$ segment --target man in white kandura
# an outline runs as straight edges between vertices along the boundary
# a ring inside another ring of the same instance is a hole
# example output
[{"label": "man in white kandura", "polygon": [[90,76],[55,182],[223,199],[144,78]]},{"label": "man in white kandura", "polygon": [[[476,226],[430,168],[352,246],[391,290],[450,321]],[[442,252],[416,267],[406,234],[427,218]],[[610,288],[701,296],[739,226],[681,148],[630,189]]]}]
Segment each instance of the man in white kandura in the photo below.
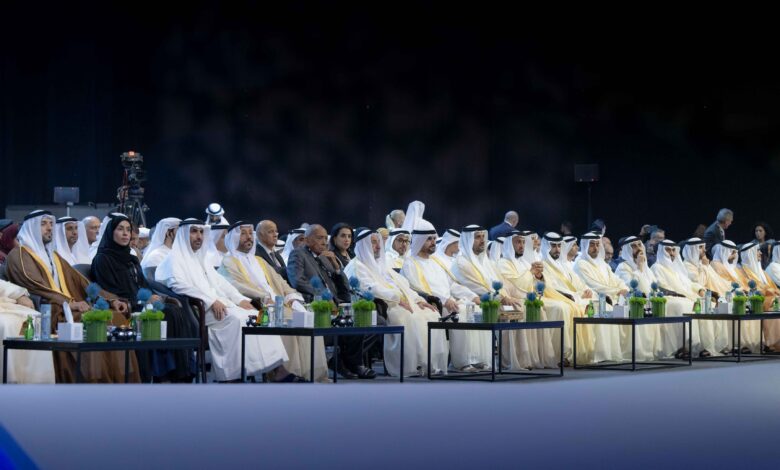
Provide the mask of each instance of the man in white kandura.
[{"label": "man in white kandura", "polygon": [[[355,240],[355,256],[344,269],[345,274],[350,278],[354,276],[360,281],[361,289],[370,289],[375,297],[387,303],[387,320],[389,325],[402,325],[405,329],[404,355],[405,373],[409,375],[424,375],[427,371],[427,323],[438,321],[440,316],[436,308],[429,304],[412,289],[406,279],[387,266],[380,235],[373,230],[364,229],[357,233]],[[446,373],[448,358],[448,347],[444,331],[440,330],[432,332],[431,349],[431,370],[435,375]],[[398,376],[400,367],[400,335],[393,335],[385,338],[384,347],[385,361],[389,374]]]},{"label": "man in white kandura", "polygon": [[[285,319],[291,319],[293,311],[305,312],[303,296],[289,285],[264,259],[255,255],[256,237],[253,226],[240,221],[230,225],[224,242],[229,252],[223,259],[219,271],[242,295],[263,301],[267,305],[273,305],[274,299],[278,296],[284,297]],[[289,359],[284,365],[285,369],[296,375],[306,378],[310,378],[310,339],[305,337],[282,336],[282,340]],[[314,345],[316,351],[314,381],[328,381],[326,358],[323,337],[316,337]]]},{"label": "man in white kandura", "polygon": [[[155,275],[157,281],[163,283],[177,293],[202,300],[207,308],[206,323],[208,329],[210,350],[216,379],[220,381],[235,381],[241,377],[241,330],[250,314],[257,314],[249,299],[241,294],[212,267],[205,264],[205,251],[202,247],[204,236],[208,236],[208,226],[198,219],[185,219],[179,225],[171,252],[157,269]],[[246,352],[245,366],[248,376],[269,372],[284,372],[280,365],[289,359],[279,336],[247,336],[245,340]],[[298,376],[288,379],[288,375],[276,373],[274,378],[284,381],[303,381]]]},{"label": "man in white kandura", "polygon": [[[438,297],[443,307],[443,317],[457,312],[462,320],[466,317],[466,310],[469,303],[476,309],[480,301],[478,296],[465,287],[456,282],[448,264],[433,256],[436,250],[436,229],[430,222],[422,218],[424,206],[420,201],[418,206],[412,207],[413,202],[407,211],[404,225],[411,224],[411,239],[410,256],[405,259],[401,272],[415,290]],[[491,356],[492,341],[489,332],[450,330],[450,354],[453,367],[462,372],[475,372],[488,369]]]},{"label": "man in white kandura", "polygon": [[[614,274],[604,260],[603,250],[601,246],[601,235],[591,233],[581,236],[582,248],[574,264],[574,270],[579,276],[588,288],[597,293],[610,297],[613,302],[617,302],[619,296],[628,294],[628,289],[624,282]],[[614,361],[622,361],[624,357],[620,343],[621,329],[612,325],[593,325],[593,362]]]},{"label": "man in white kandura", "polygon": [[160,220],[155,226],[150,243],[144,251],[141,266],[146,274],[150,268],[155,268],[161,264],[171,251],[176,235],[179,224],[181,220],[174,217],[168,217]]}]

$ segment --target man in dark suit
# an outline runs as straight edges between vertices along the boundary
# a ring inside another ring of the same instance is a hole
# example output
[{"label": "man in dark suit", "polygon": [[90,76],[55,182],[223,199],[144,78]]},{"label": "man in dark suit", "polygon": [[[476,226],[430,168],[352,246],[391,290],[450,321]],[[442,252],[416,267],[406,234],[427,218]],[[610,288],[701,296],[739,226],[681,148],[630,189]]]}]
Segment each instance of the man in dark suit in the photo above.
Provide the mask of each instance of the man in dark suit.
[{"label": "man in dark suit", "polygon": [[510,211],[505,214],[504,221],[500,224],[491,228],[489,231],[489,240],[495,240],[500,237],[505,237],[511,233],[515,228],[519,222],[519,218],[518,214],[514,211]]},{"label": "man in dark suit", "polygon": [[282,257],[275,249],[278,238],[278,231],[277,226],[272,220],[264,220],[259,222],[256,228],[256,234],[258,242],[255,254],[265,260],[280,275],[289,283],[287,268]]},{"label": "man in dark suit", "polygon": [[[306,244],[292,251],[288,259],[287,271],[290,285],[302,294],[306,302],[311,302],[316,294],[311,282],[312,277],[318,277],[322,280],[323,284],[333,295],[336,303],[349,303],[351,299],[349,284],[346,276],[341,269],[340,264],[334,253],[327,250],[327,232],[321,225],[310,225],[305,234]],[[338,373],[347,378],[374,379],[376,374],[371,368],[363,366],[362,359],[364,337],[360,336],[344,336],[339,338],[339,346],[340,352]]]},{"label": "man in dark suit", "polygon": [[715,222],[710,225],[705,231],[703,238],[706,244],[706,250],[709,258],[712,259],[712,247],[721,242],[725,239],[725,231],[733,222],[734,214],[730,209],[724,208],[719,211]]}]

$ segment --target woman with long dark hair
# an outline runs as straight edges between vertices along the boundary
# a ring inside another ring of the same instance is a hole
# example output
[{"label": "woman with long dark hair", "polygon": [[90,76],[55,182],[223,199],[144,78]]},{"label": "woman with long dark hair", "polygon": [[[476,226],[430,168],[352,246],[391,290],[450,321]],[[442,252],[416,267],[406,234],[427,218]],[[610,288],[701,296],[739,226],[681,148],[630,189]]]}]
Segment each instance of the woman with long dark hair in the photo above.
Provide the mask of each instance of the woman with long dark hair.
[{"label": "woman with long dark hair", "polygon": [[346,223],[338,223],[331,228],[330,236],[329,247],[340,261],[343,267],[347,265],[354,255],[353,250],[353,227]]},{"label": "woman with long dark hair", "polygon": [[[139,311],[143,306],[138,304],[138,293],[141,288],[149,289],[149,285],[143,275],[139,260],[131,251],[130,244],[132,225],[129,219],[123,214],[112,215],[104,232],[91,268],[93,279],[104,289],[128,300],[132,311]],[[146,372],[146,378],[153,376],[160,380],[183,381],[192,380],[193,374],[191,367],[191,351],[183,350],[163,354],[149,355],[152,364],[141,364],[142,372]],[[176,303],[175,299],[169,299],[173,302],[166,302],[162,310],[167,324],[167,337],[179,337],[196,338],[199,334],[194,319]],[[148,302],[152,303],[166,300],[154,294]],[[139,357],[139,362],[145,362],[142,357]]]},{"label": "woman with long dark hair", "polygon": [[754,237],[753,241],[759,244],[759,249],[762,257],[761,262],[763,269],[766,269],[771,261],[772,246],[775,244],[774,236],[772,228],[765,222],[760,221],[754,224],[752,231]]}]

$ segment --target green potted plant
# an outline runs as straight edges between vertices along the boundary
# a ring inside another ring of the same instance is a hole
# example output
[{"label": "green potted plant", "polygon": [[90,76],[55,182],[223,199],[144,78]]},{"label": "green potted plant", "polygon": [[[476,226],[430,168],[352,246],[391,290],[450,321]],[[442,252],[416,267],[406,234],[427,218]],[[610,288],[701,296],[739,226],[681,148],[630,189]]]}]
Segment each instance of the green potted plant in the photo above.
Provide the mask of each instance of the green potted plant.
[{"label": "green potted plant", "polygon": [[492,286],[494,290],[492,293],[486,293],[482,295],[480,299],[481,301],[480,305],[482,312],[482,319],[483,323],[497,323],[498,321],[500,304],[500,300],[498,300],[499,292],[503,285],[500,281],[493,281]]},{"label": "green potted plant", "polygon": [[737,315],[745,315],[745,309],[748,298],[741,290],[736,290],[732,299],[732,314]]},{"label": "green potted plant", "polygon": [[315,292],[314,300],[310,305],[314,315],[314,328],[327,328],[331,327],[331,313],[333,312],[334,306],[332,299],[333,297],[329,290],[325,289],[321,279],[317,276],[313,276],[310,282]]},{"label": "green potted plant", "polygon": [[652,290],[650,299],[652,312],[652,316],[658,318],[665,317],[665,308],[667,301],[657,282],[650,285]]},{"label": "green potted plant", "polygon": [[756,289],[757,285],[755,281],[752,280],[747,283],[750,289],[749,299],[752,314],[763,314],[763,303],[765,299],[761,292]]},{"label": "green potted plant", "polygon": [[141,322],[141,340],[161,340],[161,322],[164,318],[164,314],[162,310],[165,306],[160,302],[155,302],[153,308],[147,308],[137,317]]},{"label": "green potted plant", "polygon": [[360,288],[360,281],[353,275],[349,280],[350,286],[352,290],[352,307],[354,318],[354,325],[357,327],[368,327],[372,326],[372,313],[376,308],[373,294],[370,289],[363,291]]},{"label": "green potted plant", "polygon": [[107,301],[102,298],[98,298],[94,305],[92,310],[85,312],[81,317],[81,321],[85,327],[85,342],[107,342],[107,324],[113,318],[113,314]]},{"label": "green potted plant", "polygon": [[641,291],[638,289],[639,283],[635,278],[630,281],[631,293],[629,299],[629,318],[644,318],[644,310],[647,300]]}]

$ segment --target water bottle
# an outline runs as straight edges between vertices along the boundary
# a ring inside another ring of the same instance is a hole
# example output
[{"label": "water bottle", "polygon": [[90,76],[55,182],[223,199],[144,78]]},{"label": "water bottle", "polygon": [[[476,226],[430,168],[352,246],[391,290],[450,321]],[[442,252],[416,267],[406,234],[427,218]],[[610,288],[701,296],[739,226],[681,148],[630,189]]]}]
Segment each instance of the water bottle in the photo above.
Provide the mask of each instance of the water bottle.
[{"label": "water bottle", "polygon": [[586,309],[586,316],[589,318],[593,318],[594,314],[594,310],[593,301],[590,301]]},{"label": "water bottle", "polygon": [[776,312],[780,311],[780,299],[777,297],[775,297],[775,298],[772,305],[772,311],[778,313]]},{"label": "water bottle", "polygon": [[33,319],[32,315],[28,315],[24,332],[24,336],[25,340],[33,340],[34,336],[34,330]]},{"label": "water bottle", "polygon": [[693,313],[696,314],[700,314],[701,312],[701,303],[699,298],[697,298],[693,306]]},{"label": "water bottle", "polygon": [[42,300],[40,304],[41,322],[41,339],[46,340],[50,339],[51,329],[51,305],[46,301]]},{"label": "water bottle", "polygon": [[604,294],[599,294],[598,297],[598,314],[601,318],[605,317],[606,307],[606,295]]},{"label": "water bottle", "polygon": [[276,327],[280,327],[285,326],[284,315],[284,296],[276,296],[275,298],[274,313],[275,317],[274,319],[274,323]]},{"label": "water bottle", "polygon": [[705,314],[709,314],[711,313],[712,293],[710,290],[706,290],[705,295],[705,299],[704,312]]}]

